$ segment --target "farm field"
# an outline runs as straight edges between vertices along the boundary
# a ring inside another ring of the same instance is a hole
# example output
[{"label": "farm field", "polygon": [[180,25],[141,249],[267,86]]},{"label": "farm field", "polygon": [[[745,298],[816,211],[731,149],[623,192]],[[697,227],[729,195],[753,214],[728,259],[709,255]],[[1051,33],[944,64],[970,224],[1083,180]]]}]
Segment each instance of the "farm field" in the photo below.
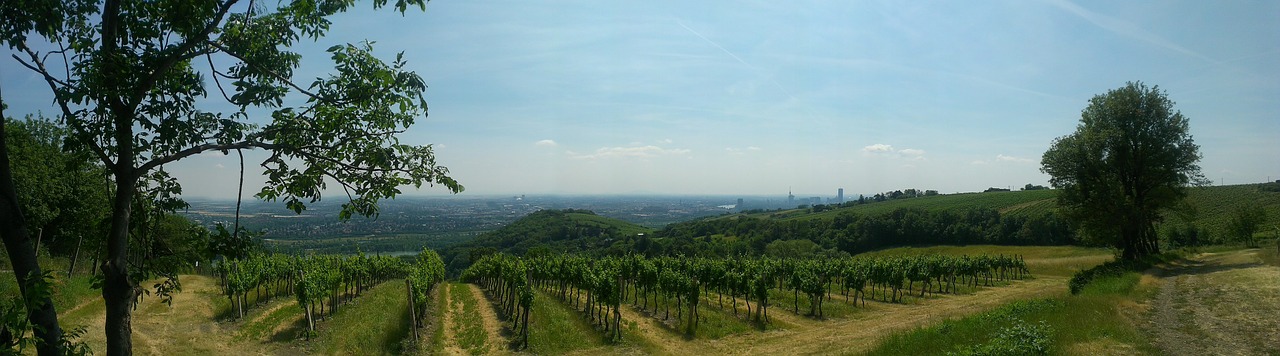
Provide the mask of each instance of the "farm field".
[{"label": "farm field", "polygon": [[[855,353],[870,350],[883,335],[985,311],[1018,300],[1065,294],[1066,279],[1072,270],[1111,258],[1106,250],[1069,247],[989,247],[993,252],[1024,255],[1034,277],[976,288],[955,295],[941,294],[920,298],[912,296],[897,304],[869,298],[864,306],[847,304],[834,292],[828,310],[845,310],[842,315],[819,319],[791,312],[788,294],[769,310],[774,323],[762,329],[746,320],[734,318],[732,310],[719,310],[721,325],[710,326],[707,330],[723,330],[719,336],[687,338],[670,320],[664,321],[638,305],[624,304],[620,311],[623,323],[621,340],[609,342],[603,330],[586,320],[582,310],[540,289],[531,318],[530,352],[538,354],[614,354],[618,353],[669,354],[705,353],[720,354],[764,354],[795,350],[807,353]],[[405,284],[399,279],[378,284],[348,302],[331,316],[317,323],[318,334],[307,341],[305,316],[293,297],[279,296],[259,302],[253,299],[243,318],[234,318],[235,311],[215,278],[198,275],[183,275],[183,292],[176,294],[172,307],[153,297],[145,298],[134,315],[135,349],[142,354],[344,354],[358,351],[364,354],[396,354],[407,350],[409,328]],[[450,282],[437,285],[431,305],[438,305],[419,334],[424,340],[418,354],[485,354],[513,352],[516,335],[491,294],[473,284]],[[93,349],[101,350],[105,342],[102,338],[102,305],[96,296],[89,296],[83,303],[62,313],[64,325],[89,325],[84,339]],[[970,254],[974,247],[939,247],[929,249],[929,254]],[[919,254],[921,249],[904,248],[879,252],[880,256]],[[716,305],[714,295],[703,300],[709,310]]]}]

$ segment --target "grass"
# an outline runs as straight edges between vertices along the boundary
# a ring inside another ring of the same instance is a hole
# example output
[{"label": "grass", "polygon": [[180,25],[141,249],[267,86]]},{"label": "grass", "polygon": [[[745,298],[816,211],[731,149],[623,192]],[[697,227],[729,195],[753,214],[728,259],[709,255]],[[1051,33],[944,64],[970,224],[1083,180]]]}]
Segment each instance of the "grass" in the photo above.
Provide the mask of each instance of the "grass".
[{"label": "grass", "polygon": [[821,219],[829,220],[841,213],[850,212],[861,214],[880,214],[889,212],[899,208],[918,208],[933,211],[970,208],[987,208],[999,210],[1002,214],[1021,215],[1030,215],[1047,211],[1052,208],[1057,192],[1052,190],[998,192],[984,193],[961,193],[875,202],[830,210],[818,213],[808,213],[806,209],[798,209],[750,214],[744,216],[764,218],[796,219],[800,220]]},{"label": "grass", "polygon": [[477,301],[466,284],[454,283],[450,288],[450,309],[459,308],[462,312],[454,314],[454,324],[445,327],[451,327],[459,346],[474,355],[487,353],[487,334],[484,329],[482,317],[479,312]]},{"label": "grass", "polygon": [[1257,254],[1263,263],[1280,267],[1280,239],[1276,239],[1266,243],[1260,244],[1261,248]]},{"label": "grass", "polygon": [[594,348],[605,345],[605,335],[595,329],[574,309],[558,301],[559,299],[535,289],[535,297],[530,310],[529,333],[529,344],[528,351],[535,354],[563,354],[571,351]]},{"label": "grass", "polygon": [[1155,287],[1141,285],[1142,273],[1128,270],[1122,274],[1098,277],[1082,289],[1081,294],[1025,301],[1017,301],[988,312],[964,318],[948,320],[936,325],[886,336],[870,355],[910,355],[960,353],[969,352],[996,344],[1001,335],[1013,329],[1043,326],[1049,354],[1150,353],[1158,352],[1126,314],[1138,301],[1149,299],[1156,291]]},{"label": "grass", "polygon": [[[294,300],[281,301],[283,306],[270,312],[260,318],[253,314],[247,314],[245,320],[249,320],[240,326],[238,338],[244,340],[257,340],[269,336],[274,341],[289,341],[297,338],[300,332],[305,331],[305,317],[301,308]],[[275,328],[285,321],[295,319],[302,323],[294,325],[301,328],[292,328],[275,334]]]},{"label": "grass", "polygon": [[[755,329],[744,307],[739,307],[739,315],[733,315],[730,296],[724,296],[726,305],[724,309],[719,308],[719,303],[713,292],[711,297],[701,296],[699,301],[698,312],[699,317],[697,327],[694,333],[694,338],[718,339],[730,335],[745,333]],[[639,303],[631,305],[633,309],[643,316],[654,319],[667,331],[675,335],[683,335],[687,327],[688,315],[681,313],[677,298],[668,298],[664,299],[650,294],[647,310],[642,307],[645,303],[642,296]],[[768,310],[771,314],[776,310],[772,300]],[[633,298],[627,297],[623,304],[630,304]],[[684,305],[684,313],[689,313],[688,306]],[[624,322],[646,322],[644,321],[624,320]],[[740,295],[738,301],[743,302]],[[754,309],[754,300],[752,304]]]},{"label": "grass", "polygon": [[431,310],[429,315],[430,321],[427,325],[430,335],[429,344],[421,350],[433,355],[437,355],[442,354],[445,346],[445,328],[450,326],[444,325],[445,315],[448,311],[449,306],[445,303],[446,283],[438,283],[433,290],[433,295],[429,303]]},{"label": "grass", "polygon": [[402,350],[402,343],[410,334],[410,319],[407,296],[403,281],[393,280],[375,286],[363,293],[360,297],[338,309],[332,318],[318,326],[320,334],[314,348],[324,354],[359,354],[363,355],[382,354],[399,354]]},{"label": "grass", "polygon": [[926,255],[999,255],[1020,255],[1028,263],[1028,268],[1034,276],[1063,276],[1068,277],[1078,271],[1098,265],[1114,258],[1114,253],[1111,249],[1073,246],[1020,246],[974,245],[961,246],[940,245],[934,246],[893,248],[860,254],[854,257],[876,257]]}]

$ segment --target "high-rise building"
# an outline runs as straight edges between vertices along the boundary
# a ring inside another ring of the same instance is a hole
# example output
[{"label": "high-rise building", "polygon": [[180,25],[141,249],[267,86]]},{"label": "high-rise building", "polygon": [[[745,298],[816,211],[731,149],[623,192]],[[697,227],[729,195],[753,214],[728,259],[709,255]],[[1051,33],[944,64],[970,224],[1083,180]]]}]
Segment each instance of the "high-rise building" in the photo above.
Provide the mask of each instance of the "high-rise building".
[{"label": "high-rise building", "polygon": [[787,200],[788,207],[791,207],[795,205],[794,201],[795,199],[794,193],[793,195],[790,188],[789,187],[788,198],[788,202]]},{"label": "high-rise building", "polygon": [[837,204],[838,203],[839,204],[844,202],[844,189],[842,188],[838,188]]}]

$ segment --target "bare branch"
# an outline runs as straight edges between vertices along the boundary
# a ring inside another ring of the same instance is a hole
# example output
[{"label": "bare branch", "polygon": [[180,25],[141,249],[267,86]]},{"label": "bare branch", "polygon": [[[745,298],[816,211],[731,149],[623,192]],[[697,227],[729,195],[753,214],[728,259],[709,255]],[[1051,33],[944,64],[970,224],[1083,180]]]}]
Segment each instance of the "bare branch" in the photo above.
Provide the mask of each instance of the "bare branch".
[{"label": "bare branch", "polygon": [[[69,87],[67,83],[54,77],[49,73],[37,54],[23,43],[19,43],[19,49],[26,53],[34,63],[34,65],[26,62],[20,58],[15,54],[11,56],[24,66],[34,71],[42,76],[50,88],[54,95],[55,101],[67,121],[76,116],[69,106],[66,99],[59,94],[58,85]],[[85,140],[86,145],[90,147],[91,151],[99,158],[108,169],[114,169],[115,164],[106,153],[105,149],[94,140]],[[81,128],[75,125],[69,125],[82,136],[90,136],[85,132]]]}]

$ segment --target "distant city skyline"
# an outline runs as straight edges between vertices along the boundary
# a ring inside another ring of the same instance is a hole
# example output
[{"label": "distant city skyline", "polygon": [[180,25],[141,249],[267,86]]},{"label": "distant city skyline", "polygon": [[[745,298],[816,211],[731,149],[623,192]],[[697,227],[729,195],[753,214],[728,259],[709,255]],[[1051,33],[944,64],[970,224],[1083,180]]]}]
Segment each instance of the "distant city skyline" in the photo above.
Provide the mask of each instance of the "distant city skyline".
[{"label": "distant city skyline", "polygon": [[[1202,149],[1204,175],[1218,183],[1239,184],[1280,178],[1280,36],[1280,2],[1149,1],[1127,2],[1047,0],[1043,1],[924,3],[811,2],[713,3],[665,1],[643,2],[430,2],[425,12],[371,11],[368,4],[357,5],[358,11],[334,17],[331,36],[293,48],[305,57],[294,78],[304,84],[333,70],[324,49],[335,44],[374,40],[376,54],[388,61],[402,50],[409,67],[426,79],[429,112],[401,137],[406,144],[434,144],[436,157],[467,190],[462,195],[563,194],[781,196],[796,194],[796,202],[836,196],[838,187],[853,195],[912,188],[951,193],[1047,184],[1048,177],[1039,172],[1039,159],[1054,138],[1072,133],[1090,97],[1138,80],[1161,87],[1190,120],[1191,132]],[[186,197],[235,198],[239,161],[211,151],[164,167],[182,182]],[[54,114],[47,85],[5,54],[0,73],[7,115]],[[246,152],[246,199],[261,188],[262,151]],[[445,189],[405,187],[406,195],[440,195]],[[213,97],[205,110],[230,110]],[[341,190],[329,190],[325,197],[345,197]],[[266,122],[259,111],[253,121]]]}]

